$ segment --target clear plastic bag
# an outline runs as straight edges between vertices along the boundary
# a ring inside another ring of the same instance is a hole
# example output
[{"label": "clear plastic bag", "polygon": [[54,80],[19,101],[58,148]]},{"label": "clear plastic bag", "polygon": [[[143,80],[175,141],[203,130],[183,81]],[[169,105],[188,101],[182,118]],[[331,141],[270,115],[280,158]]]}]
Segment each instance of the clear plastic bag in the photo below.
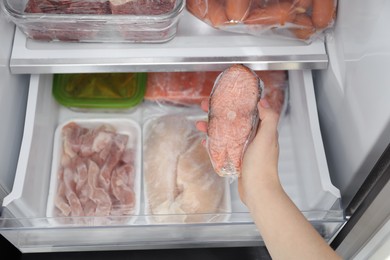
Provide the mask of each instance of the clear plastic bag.
[{"label": "clear plastic bag", "polygon": [[143,161],[145,204],[145,213],[151,216],[147,218],[150,223],[197,223],[226,221],[226,213],[231,211],[230,193],[229,184],[226,179],[222,178],[215,174],[207,153],[206,148],[201,144],[206,135],[195,128],[195,121],[205,117],[179,113],[149,118],[144,125],[144,140]]},{"label": "clear plastic bag", "polygon": [[203,99],[205,99],[209,97],[215,81],[215,80],[221,72],[208,71],[210,72],[166,72],[148,73],[147,85],[146,89],[145,100],[156,102],[160,104],[171,104],[184,106],[199,105]]},{"label": "clear plastic bag", "polygon": [[246,33],[258,36],[280,36],[287,38],[299,39],[309,43],[315,38],[319,36],[324,30],[333,26],[335,20],[337,0],[187,0],[187,8],[193,15],[214,27],[223,30],[240,33]]},{"label": "clear plastic bag", "polygon": [[[203,72],[166,72],[148,73],[148,77],[146,89],[145,100],[158,103],[162,106],[166,105],[189,106],[199,106],[202,100],[208,99],[210,95],[216,79],[220,74],[222,72],[212,71],[207,71]],[[264,92],[263,96],[267,99],[273,109],[282,115],[286,107],[286,103],[288,84],[287,71],[255,71],[258,76],[264,81]]]},{"label": "clear plastic bag", "polygon": [[264,82],[264,87],[262,97],[267,100],[270,105],[270,107],[274,110],[279,114],[281,119],[283,117],[287,109],[288,103],[288,88],[289,84],[287,71],[254,71],[260,78]]}]

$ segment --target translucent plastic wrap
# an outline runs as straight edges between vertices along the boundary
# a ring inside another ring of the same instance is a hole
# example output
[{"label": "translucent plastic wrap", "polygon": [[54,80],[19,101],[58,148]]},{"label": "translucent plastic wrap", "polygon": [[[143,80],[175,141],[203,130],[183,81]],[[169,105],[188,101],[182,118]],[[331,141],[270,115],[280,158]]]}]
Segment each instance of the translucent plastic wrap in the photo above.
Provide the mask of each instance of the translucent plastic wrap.
[{"label": "translucent plastic wrap", "polygon": [[[219,177],[214,171],[205,147],[201,144],[206,135],[195,128],[195,119],[184,115],[166,115],[148,120],[144,126],[144,148],[143,159],[145,203],[145,213],[152,216],[148,218],[151,223],[185,223],[218,222],[225,221],[226,213],[231,212],[229,184],[226,179]],[[165,215],[169,216],[164,218],[158,218]]]},{"label": "translucent plastic wrap", "polygon": [[270,107],[278,113],[282,118],[286,111],[288,104],[288,75],[286,71],[254,71],[260,78],[264,84],[264,88],[263,90],[262,97],[266,99],[270,105]]},{"label": "translucent plastic wrap", "polygon": [[215,79],[217,78],[220,72],[209,71],[211,72],[168,72],[148,73],[148,77],[145,98],[147,100],[154,101],[163,104],[173,104],[186,106],[191,105],[199,105],[203,99],[208,98],[213,87]]},{"label": "translucent plastic wrap", "polygon": [[184,7],[184,0],[26,0],[3,0],[2,7],[5,13],[19,28],[31,38],[38,40],[51,41],[55,40],[64,41],[97,42],[164,42],[173,38],[176,33],[179,16]]},{"label": "translucent plastic wrap", "polygon": [[212,26],[223,30],[241,33],[247,33],[260,36],[273,36],[277,35],[282,37],[298,39],[309,42],[321,34],[324,30],[333,26],[335,20],[337,0],[187,0],[187,9],[194,15]]},{"label": "translucent plastic wrap", "polygon": [[[148,73],[148,77],[146,91],[144,98],[146,100],[155,102],[162,105],[174,105],[185,106],[200,105],[202,100],[209,98],[216,79],[220,74],[222,72],[212,71],[208,71],[204,72],[168,72]],[[287,71],[255,71],[264,83],[264,96],[269,102],[271,107],[280,114],[284,113],[287,103],[287,94],[288,86]]]},{"label": "translucent plastic wrap", "polygon": [[240,176],[242,159],[243,155],[248,144],[251,140],[256,132],[259,120],[259,117],[257,105],[261,98],[263,87],[263,83],[254,71],[242,65],[234,65],[227,69],[217,78],[210,97],[209,104],[207,138],[207,147],[214,169],[218,175],[236,178]]},{"label": "translucent plastic wrap", "polygon": [[[64,219],[72,223],[83,224],[83,219],[77,220],[77,217],[111,216],[122,217],[115,220],[125,223],[129,223],[134,220],[133,215],[139,214],[140,204],[140,144],[138,140],[141,134],[140,128],[135,122],[128,120],[104,119],[100,120],[76,120],[67,122],[57,127],[50,185],[50,189],[47,207],[47,217],[70,217]],[[109,218],[105,218],[103,223],[94,224],[119,224],[109,222]]]}]

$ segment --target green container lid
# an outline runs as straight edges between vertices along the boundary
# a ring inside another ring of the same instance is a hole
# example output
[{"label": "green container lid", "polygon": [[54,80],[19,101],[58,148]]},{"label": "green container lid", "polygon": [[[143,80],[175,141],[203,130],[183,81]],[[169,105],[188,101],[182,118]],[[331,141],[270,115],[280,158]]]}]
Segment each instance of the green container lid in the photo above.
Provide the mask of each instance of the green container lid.
[{"label": "green container lid", "polygon": [[140,103],[143,100],[146,88],[146,73],[107,73],[91,74],[88,73],[84,74],[54,74],[52,93],[56,100],[61,104],[68,107],[89,108],[122,109],[133,107]]}]

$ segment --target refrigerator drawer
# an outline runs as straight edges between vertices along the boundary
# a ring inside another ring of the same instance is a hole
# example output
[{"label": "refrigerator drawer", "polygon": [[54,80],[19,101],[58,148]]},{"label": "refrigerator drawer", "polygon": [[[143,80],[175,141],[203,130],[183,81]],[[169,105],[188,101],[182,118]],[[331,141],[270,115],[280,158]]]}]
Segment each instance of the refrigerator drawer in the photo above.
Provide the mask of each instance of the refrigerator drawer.
[{"label": "refrigerator drawer", "polygon": [[[262,244],[262,239],[245,205],[240,201],[236,186],[237,182],[230,184],[230,195],[231,209],[228,213],[204,214],[205,219],[220,219],[216,222],[205,221],[198,223],[185,224],[175,223],[169,224],[148,222],[149,216],[144,208],[145,198],[141,195],[140,210],[131,222],[101,225],[101,217],[80,217],[84,224],[58,224],[61,219],[47,216],[46,211],[49,192],[54,140],[56,127],[71,119],[85,119],[95,117],[110,119],[115,118],[124,118],[131,119],[142,125],[148,104],[143,103],[131,113],[92,113],[73,111],[59,105],[52,96],[51,90],[53,75],[31,75],[23,140],[14,185],[11,193],[4,199],[0,230],[1,234],[23,252],[133,249],[214,246],[250,246]],[[326,240],[330,239],[344,222],[343,213],[340,207],[340,192],[330,181],[319,125],[311,71],[289,71],[289,97],[287,110],[279,125],[280,159],[279,163],[280,179],[285,190],[301,211]],[[160,219],[176,217],[171,215],[160,215]]]}]

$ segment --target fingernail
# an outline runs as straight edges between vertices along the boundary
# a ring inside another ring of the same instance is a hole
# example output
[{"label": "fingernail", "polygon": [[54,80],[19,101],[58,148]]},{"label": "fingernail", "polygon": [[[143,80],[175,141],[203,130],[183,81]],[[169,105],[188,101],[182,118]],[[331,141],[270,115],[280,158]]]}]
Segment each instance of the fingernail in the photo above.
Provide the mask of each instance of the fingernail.
[{"label": "fingernail", "polygon": [[261,106],[265,108],[270,108],[270,106],[269,102],[265,99],[261,99],[260,102]]}]

